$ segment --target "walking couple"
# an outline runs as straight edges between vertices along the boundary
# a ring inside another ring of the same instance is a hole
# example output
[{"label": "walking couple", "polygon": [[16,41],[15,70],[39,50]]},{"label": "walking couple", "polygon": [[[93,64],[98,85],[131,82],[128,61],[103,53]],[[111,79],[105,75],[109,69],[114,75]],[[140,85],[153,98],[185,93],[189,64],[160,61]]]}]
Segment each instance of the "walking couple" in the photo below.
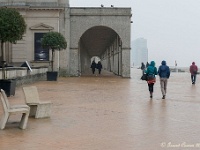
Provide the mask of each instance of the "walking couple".
[{"label": "walking couple", "polygon": [[160,79],[160,83],[162,95],[163,95],[162,99],[165,99],[167,90],[167,85],[168,79],[170,76],[170,70],[168,66],[166,65],[166,61],[163,60],[160,65],[158,71],[157,68],[155,66],[155,62],[153,61],[152,60],[150,64],[147,68],[145,72],[147,75],[147,79],[148,87],[150,94],[150,98],[153,98],[154,85],[156,82],[156,77],[154,76],[159,75]]},{"label": "walking couple", "polygon": [[97,67],[99,74],[101,74],[102,66],[101,62],[99,61],[98,61],[97,65],[93,59],[90,69],[91,68],[92,69],[92,73],[95,74],[95,70]]}]

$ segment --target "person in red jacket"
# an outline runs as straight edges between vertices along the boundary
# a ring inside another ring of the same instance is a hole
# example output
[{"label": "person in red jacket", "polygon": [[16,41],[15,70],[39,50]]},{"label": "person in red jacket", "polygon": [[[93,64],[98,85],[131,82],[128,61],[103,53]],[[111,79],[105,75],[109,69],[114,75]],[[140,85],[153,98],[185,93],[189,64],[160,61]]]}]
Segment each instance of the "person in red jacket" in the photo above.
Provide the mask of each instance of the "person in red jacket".
[{"label": "person in red jacket", "polygon": [[195,62],[192,62],[192,65],[190,67],[191,78],[192,84],[195,84],[196,80],[196,76],[198,69],[198,68],[195,64]]}]

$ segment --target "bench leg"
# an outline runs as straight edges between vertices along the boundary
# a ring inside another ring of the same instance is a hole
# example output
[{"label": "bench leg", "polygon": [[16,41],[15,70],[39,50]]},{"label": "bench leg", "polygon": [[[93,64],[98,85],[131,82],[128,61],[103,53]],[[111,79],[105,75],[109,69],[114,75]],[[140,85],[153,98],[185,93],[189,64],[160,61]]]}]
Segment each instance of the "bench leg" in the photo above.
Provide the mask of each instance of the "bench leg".
[{"label": "bench leg", "polygon": [[29,105],[30,107],[30,112],[29,116],[32,117],[34,116],[35,117],[37,109],[38,106],[36,105]]},{"label": "bench leg", "polygon": [[9,116],[9,114],[7,113],[5,113],[1,121],[1,122],[0,128],[3,129],[4,129],[8,120]]},{"label": "bench leg", "polygon": [[24,129],[26,128],[28,120],[29,115],[28,111],[27,113],[23,113],[22,116],[19,126],[19,128]]},{"label": "bench leg", "polygon": [[52,103],[48,103],[50,104],[40,104],[38,105],[36,113],[35,118],[41,118],[50,117],[51,111]]}]

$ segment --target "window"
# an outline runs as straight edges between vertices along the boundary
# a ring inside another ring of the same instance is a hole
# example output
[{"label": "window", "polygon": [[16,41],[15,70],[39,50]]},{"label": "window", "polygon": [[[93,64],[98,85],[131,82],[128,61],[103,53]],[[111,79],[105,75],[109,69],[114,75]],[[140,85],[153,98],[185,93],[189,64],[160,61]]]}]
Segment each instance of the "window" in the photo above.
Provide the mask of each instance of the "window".
[{"label": "window", "polygon": [[42,48],[41,41],[45,33],[35,33],[34,48],[34,60],[37,61],[49,61],[49,50],[47,49]]}]

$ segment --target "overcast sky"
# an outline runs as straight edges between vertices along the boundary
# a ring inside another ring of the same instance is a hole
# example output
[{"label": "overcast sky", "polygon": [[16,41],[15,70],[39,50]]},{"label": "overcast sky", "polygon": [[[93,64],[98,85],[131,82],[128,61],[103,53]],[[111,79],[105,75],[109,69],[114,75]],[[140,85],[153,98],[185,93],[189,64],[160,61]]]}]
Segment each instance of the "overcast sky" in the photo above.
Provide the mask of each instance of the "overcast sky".
[{"label": "overcast sky", "polygon": [[83,1],[77,0],[70,0],[70,7],[98,7],[102,4],[106,7],[110,7],[110,5],[114,5],[114,7],[131,7],[133,16],[132,17],[133,25],[132,23],[131,35],[132,41],[136,39],[141,37],[147,39],[147,44],[149,51],[149,61],[154,60],[158,66],[162,60],[166,60],[169,66],[175,66],[175,60],[177,61],[177,65],[181,67],[187,67],[191,65],[192,61],[195,61],[200,68],[200,10],[199,8],[200,4],[200,0],[87,0]]}]

